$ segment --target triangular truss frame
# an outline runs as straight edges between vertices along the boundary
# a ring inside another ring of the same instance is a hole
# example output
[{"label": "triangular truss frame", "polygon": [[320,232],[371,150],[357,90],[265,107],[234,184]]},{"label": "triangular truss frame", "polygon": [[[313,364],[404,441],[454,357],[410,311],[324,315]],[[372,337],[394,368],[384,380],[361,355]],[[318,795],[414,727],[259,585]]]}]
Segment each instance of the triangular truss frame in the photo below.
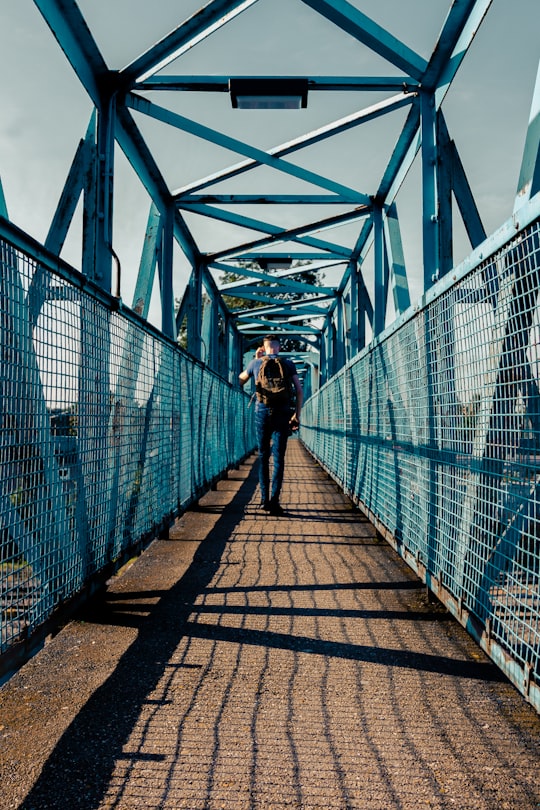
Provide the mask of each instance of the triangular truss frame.
[{"label": "triangular truss frame", "polygon": [[[93,102],[94,110],[86,135],[80,142],[45,245],[59,255],[81,194],[84,208],[82,271],[110,292],[119,263],[114,250],[112,220],[115,172],[114,149],[118,143],[152,199],[132,308],[147,318],[156,271],[159,279],[163,333],[174,340],[184,328],[189,352],[234,382],[245,351],[270,330],[303,339],[304,349],[296,354],[310,385],[319,385],[364,347],[367,335],[378,336],[387,325],[390,295],[395,316],[403,313],[411,304],[396,203],[397,193],[414,161],[420,153],[424,292],[453,268],[453,199],[457,204],[473,249],[487,237],[456,146],[449,133],[441,106],[492,0],[463,0],[451,3],[444,24],[427,60],[345,0],[298,0],[388,63],[394,76],[305,76],[309,93],[374,91],[387,97],[354,113],[267,150],[181,115],[154,100],[160,91],[226,93],[231,79],[247,77],[206,75],[195,76],[167,73],[168,65],[181,63],[181,55],[262,0],[212,0],[121,70],[109,69],[76,0],[33,0]],[[325,175],[324,166],[317,172],[300,167],[290,156],[401,109],[407,110],[403,125],[376,189],[360,190]],[[240,161],[180,188],[172,190],[137,122],[141,115],[237,154]],[[208,254],[200,249],[185,220],[194,214],[251,236],[226,249]],[[539,185],[537,88],[515,206],[525,204]],[[226,182],[268,166],[284,178],[284,194],[224,194]],[[293,206],[305,213],[304,225],[278,227],[265,219],[238,213],[245,204],[267,212],[270,206]],[[173,242],[179,245],[193,270],[179,307],[173,293]],[[301,280],[305,263],[310,270],[341,266],[340,280],[335,285],[315,287]],[[338,242],[331,231],[344,224],[355,224],[358,235],[353,247]],[[373,257],[372,297],[364,278],[363,265],[370,250]],[[310,193],[290,193],[285,181],[290,178],[310,185]],[[222,296],[233,294],[249,304],[231,313]],[[223,285],[215,277],[223,271],[240,275],[239,280]],[[317,218],[317,208],[337,204],[340,213]],[[266,269],[269,260],[294,264],[276,273]]]}]

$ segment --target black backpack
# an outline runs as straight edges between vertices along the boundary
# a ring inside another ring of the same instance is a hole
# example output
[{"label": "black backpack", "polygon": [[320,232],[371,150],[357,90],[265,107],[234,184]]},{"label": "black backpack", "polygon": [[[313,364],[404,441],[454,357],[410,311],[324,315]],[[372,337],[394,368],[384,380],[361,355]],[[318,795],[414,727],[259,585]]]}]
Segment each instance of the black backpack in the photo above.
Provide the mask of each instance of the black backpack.
[{"label": "black backpack", "polygon": [[275,355],[269,355],[263,358],[256,381],[255,385],[258,401],[269,407],[289,406],[291,398],[291,392],[290,373],[283,359]]}]

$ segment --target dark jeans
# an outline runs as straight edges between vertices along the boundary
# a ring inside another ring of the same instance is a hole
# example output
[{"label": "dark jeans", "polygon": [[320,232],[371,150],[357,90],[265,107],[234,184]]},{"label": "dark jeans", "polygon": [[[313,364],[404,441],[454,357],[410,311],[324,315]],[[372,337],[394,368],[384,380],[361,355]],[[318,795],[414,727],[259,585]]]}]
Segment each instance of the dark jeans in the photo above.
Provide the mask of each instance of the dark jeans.
[{"label": "dark jeans", "polygon": [[[290,414],[288,408],[271,409],[261,403],[256,403],[255,419],[259,454],[259,479],[262,501],[269,501],[269,491],[272,503],[278,503],[283,480],[285,455],[289,431],[289,422]],[[269,463],[271,454],[273,459],[273,466],[271,488],[270,483]]]}]

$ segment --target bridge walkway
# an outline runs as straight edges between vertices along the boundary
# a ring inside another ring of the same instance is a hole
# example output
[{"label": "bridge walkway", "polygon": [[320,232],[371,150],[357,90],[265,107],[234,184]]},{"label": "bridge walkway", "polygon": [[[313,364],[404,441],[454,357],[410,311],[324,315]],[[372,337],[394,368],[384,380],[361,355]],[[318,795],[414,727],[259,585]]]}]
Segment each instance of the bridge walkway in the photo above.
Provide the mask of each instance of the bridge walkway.
[{"label": "bridge walkway", "polygon": [[256,462],[252,456],[178,521],[167,540],[159,540],[111,582],[105,598],[64,629],[1,689],[0,774],[3,807],[33,810],[76,808],[242,810],[294,808],[325,810],[416,810],[420,807],[486,810],[540,807],[540,718],[439,603],[430,602],[422,585],[295,439],[289,442],[283,500],[287,516],[273,519],[257,509]]}]

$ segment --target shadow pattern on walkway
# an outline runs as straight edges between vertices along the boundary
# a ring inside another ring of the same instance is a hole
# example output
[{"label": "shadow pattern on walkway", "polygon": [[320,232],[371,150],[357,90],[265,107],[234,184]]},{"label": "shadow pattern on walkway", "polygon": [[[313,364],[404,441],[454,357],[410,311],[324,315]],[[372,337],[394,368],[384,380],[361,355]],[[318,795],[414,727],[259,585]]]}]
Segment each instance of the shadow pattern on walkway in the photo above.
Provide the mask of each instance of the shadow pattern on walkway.
[{"label": "shadow pattern on walkway", "polygon": [[309,457],[297,439],[289,442],[284,492],[285,518],[271,518],[257,507],[256,469],[250,469],[241,480],[224,482],[180,522],[175,540],[161,541],[165,557],[214,517],[186,573],[168,589],[141,584],[140,561],[125,574],[124,590],[112,590],[83,617],[89,623],[136,627],[136,639],[61,736],[20,809],[75,808],[250,810],[293,808],[328,810],[413,810],[421,806],[482,810],[539,807],[539,719],[440,604],[428,601],[422,584]]}]

